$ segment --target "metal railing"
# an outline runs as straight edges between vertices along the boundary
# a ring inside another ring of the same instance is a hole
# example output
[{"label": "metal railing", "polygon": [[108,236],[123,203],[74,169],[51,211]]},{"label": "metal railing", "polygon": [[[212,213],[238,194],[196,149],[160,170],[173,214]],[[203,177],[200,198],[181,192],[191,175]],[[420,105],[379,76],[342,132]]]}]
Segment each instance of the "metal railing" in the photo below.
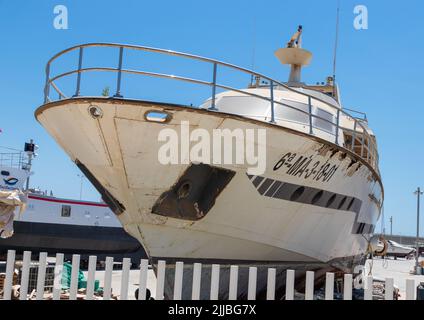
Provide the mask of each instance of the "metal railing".
[{"label": "metal railing", "polygon": [[[80,97],[82,74],[88,72],[117,72],[115,98],[122,98],[121,88],[122,80],[122,74],[133,74],[182,81],[211,87],[211,104],[209,110],[218,111],[216,104],[217,88],[231,91],[268,101],[271,107],[271,115],[266,121],[276,124],[275,111],[276,105],[291,109],[306,115],[309,119],[308,123],[310,135],[316,135],[316,129],[313,125],[313,119],[317,119],[331,124],[335,129],[333,143],[351,151],[366,161],[378,174],[378,154],[375,138],[368,131],[363,119],[358,119],[336,105],[290,87],[285,84],[257,72],[231,64],[195,55],[152,47],[107,43],[88,43],[69,48],[58,53],[49,60],[46,67],[46,79],[44,91],[44,104],[54,101],[50,96],[51,86],[58,95],[58,100],[68,98],[59,88],[55,81],[71,75],[77,74],[75,91],[72,97]],[[168,74],[123,68],[124,49],[157,53],[165,55],[174,56],[205,62],[212,65],[212,74],[211,81],[203,80]],[[247,74],[252,78],[258,77],[269,81],[269,97],[235,88],[217,82],[218,66],[225,67]],[[118,67],[83,67],[84,50],[91,47],[105,47],[118,49]],[[78,49],[78,63],[76,69],[51,77],[50,73],[52,62],[59,57]],[[276,86],[282,87],[289,91],[294,92],[298,95],[306,97],[308,102],[308,112],[274,99],[274,91]],[[333,122],[312,112],[314,102],[322,103],[333,110]],[[340,122],[342,114],[353,122],[353,128],[342,127]],[[342,145],[339,138],[341,130],[347,138]]]},{"label": "metal railing", "polygon": [[14,168],[23,169],[26,164],[28,163],[28,159],[25,153],[23,152],[0,152],[0,167],[9,167]]}]

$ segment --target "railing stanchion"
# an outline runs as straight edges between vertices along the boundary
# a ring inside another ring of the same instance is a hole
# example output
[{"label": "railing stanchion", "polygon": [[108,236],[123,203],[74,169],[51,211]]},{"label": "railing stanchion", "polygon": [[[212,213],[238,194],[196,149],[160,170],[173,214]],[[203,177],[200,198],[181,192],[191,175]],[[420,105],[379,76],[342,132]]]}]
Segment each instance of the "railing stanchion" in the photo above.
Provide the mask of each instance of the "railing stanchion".
[{"label": "railing stanchion", "polygon": [[368,142],[367,147],[367,159],[366,157],[367,162],[371,162],[371,136],[367,133]]},{"label": "railing stanchion", "polygon": [[117,85],[116,94],[113,96],[117,98],[121,98],[123,97],[121,94],[121,87],[122,69],[123,53],[123,49],[124,49],[121,45],[119,52],[119,57],[118,70]]},{"label": "railing stanchion", "polygon": [[274,84],[272,80],[270,82],[270,89],[271,107],[271,119],[270,123],[275,123],[275,118],[274,101]]},{"label": "railing stanchion", "polygon": [[336,145],[339,145],[338,140],[339,136],[339,132],[340,118],[340,109],[337,109],[337,115],[336,124],[335,141]]},{"label": "railing stanchion", "polygon": [[311,134],[312,136],[313,132],[313,125],[312,121],[313,123],[312,116],[312,103],[310,95],[308,98],[308,103],[309,119],[309,129],[310,127],[309,134]]},{"label": "railing stanchion", "polygon": [[362,134],[361,150],[361,158],[363,158],[363,154],[365,141],[365,131],[366,131],[364,127],[362,126],[361,126],[363,131]]},{"label": "railing stanchion", "polygon": [[46,80],[44,92],[44,103],[50,102],[49,101],[49,97],[50,83],[50,63],[48,63],[46,67]]},{"label": "railing stanchion", "polygon": [[355,118],[354,120],[354,126],[352,136],[352,149],[351,147],[352,152],[356,153],[354,151],[354,149],[356,137],[357,124],[357,120]]},{"label": "railing stanchion", "polygon": [[217,68],[217,63],[214,63],[213,66],[213,76],[212,93],[212,99],[211,106],[209,109],[209,110],[216,111],[218,110],[215,105],[216,101],[215,102],[216,90],[216,86]]},{"label": "railing stanchion", "polygon": [[78,97],[80,94],[80,89],[81,77],[81,73],[83,57],[83,47],[80,47],[79,54],[78,71],[77,78],[77,82],[76,91],[74,97]]}]

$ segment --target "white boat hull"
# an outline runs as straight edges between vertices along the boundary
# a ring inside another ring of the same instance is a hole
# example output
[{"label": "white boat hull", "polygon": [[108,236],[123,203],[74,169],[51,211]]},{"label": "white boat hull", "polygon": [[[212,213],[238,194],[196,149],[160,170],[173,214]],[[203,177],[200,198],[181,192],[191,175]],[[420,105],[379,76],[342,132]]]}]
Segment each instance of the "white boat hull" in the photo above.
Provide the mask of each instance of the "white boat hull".
[{"label": "white boat hull", "polygon": [[[349,271],[367,251],[367,239],[372,233],[379,217],[382,200],[382,187],[377,173],[355,155],[333,144],[303,133],[262,122],[231,115],[163,104],[135,101],[81,98],[61,101],[45,105],[37,110],[36,116],[38,120],[100,190],[106,189],[120,209],[115,210],[125,229],[140,241],[153,261],[163,259],[172,262],[178,260],[211,263],[280,266],[319,266],[323,271],[326,265]],[[215,165],[211,167],[234,173],[230,180],[222,189],[203,218],[190,220],[152,213],[152,209],[165,194],[195,165],[191,163],[165,166],[158,162],[158,149],[164,144],[157,139],[160,130],[166,127],[173,128],[179,133],[182,120],[189,121],[191,130],[200,127],[210,132],[215,128],[267,129],[266,151],[267,161],[266,172],[259,176],[247,176],[245,165]],[[173,116],[167,124],[148,122],[143,115],[149,110],[165,110]],[[95,105],[104,112],[101,118],[93,119],[87,111],[90,105]],[[304,187],[301,196],[293,201],[293,190]],[[319,191],[324,191],[318,200],[314,198]]]}]

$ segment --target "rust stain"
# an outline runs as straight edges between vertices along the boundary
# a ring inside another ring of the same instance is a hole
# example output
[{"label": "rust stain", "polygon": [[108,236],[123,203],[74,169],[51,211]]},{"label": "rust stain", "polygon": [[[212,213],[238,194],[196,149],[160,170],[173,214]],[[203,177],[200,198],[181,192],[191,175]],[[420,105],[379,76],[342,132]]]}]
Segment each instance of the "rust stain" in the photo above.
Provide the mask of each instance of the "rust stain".
[{"label": "rust stain", "polygon": [[353,160],[352,159],[352,163],[348,166],[347,172],[347,176],[352,177],[359,169],[361,165],[360,164],[360,163]]},{"label": "rust stain", "polygon": [[[333,146],[327,145],[321,145],[321,146],[317,151],[318,155],[320,155],[324,157],[330,152],[332,152],[332,156],[334,155],[334,148],[331,147]],[[336,150],[335,150],[336,153],[338,151]]]},{"label": "rust stain", "polygon": [[338,161],[342,161],[346,159],[347,155],[347,153],[345,153],[341,152],[339,155],[338,159],[340,160]]}]

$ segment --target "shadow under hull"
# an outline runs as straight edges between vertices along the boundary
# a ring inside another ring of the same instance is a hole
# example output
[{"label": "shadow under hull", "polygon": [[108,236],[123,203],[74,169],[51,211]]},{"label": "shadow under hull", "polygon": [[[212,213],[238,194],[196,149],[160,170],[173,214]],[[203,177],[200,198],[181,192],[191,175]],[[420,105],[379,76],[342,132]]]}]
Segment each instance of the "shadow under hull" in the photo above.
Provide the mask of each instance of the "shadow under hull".
[{"label": "shadow under hull", "polygon": [[0,239],[0,255],[7,255],[7,250],[15,250],[17,257],[21,257],[24,251],[31,251],[33,260],[41,252],[46,252],[50,255],[54,255],[57,253],[63,253],[66,259],[71,258],[72,254],[77,254],[81,255],[81,259],[87,259],[89,255],[96,255],[100,259],[104,259],[108,256],[113,257],[115,261],[120,261],[125,257],[131,258],[133,263],[138,263],[140,259],[148,257],[138,241],[127,233],[123,228],[110,227],[70,225],[14,221],[14,235],[10,238],[4,239]]}]

